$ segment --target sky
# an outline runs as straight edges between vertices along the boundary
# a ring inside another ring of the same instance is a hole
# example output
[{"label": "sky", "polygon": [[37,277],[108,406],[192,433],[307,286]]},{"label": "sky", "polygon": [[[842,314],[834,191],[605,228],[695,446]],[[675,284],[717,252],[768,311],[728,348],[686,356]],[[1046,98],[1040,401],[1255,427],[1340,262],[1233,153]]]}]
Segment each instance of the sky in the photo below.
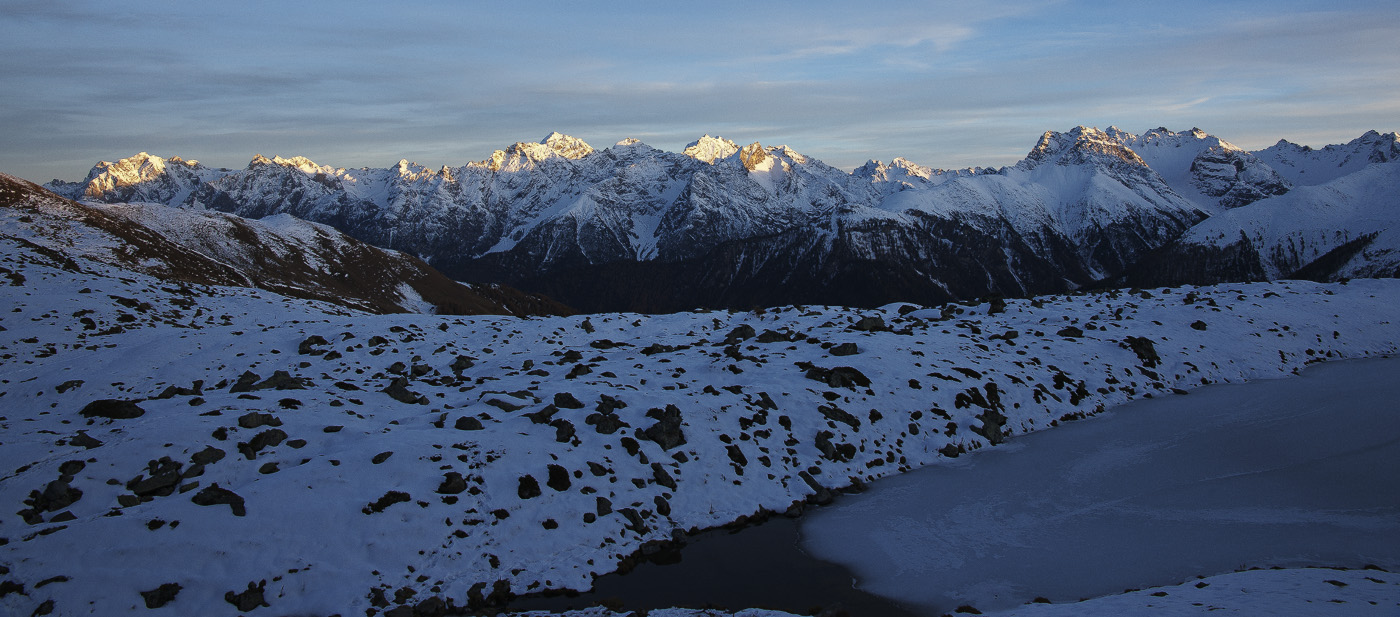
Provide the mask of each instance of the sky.
[{"label": "sky", "polygon": [[242,168],[255,154],[295,156],[341,167],[387,167],[404,158],[432,167],[482,160],[515,142],[540,140],[554,130],[581,138],[600,149],[629,137],[676,152],[706,133],[743,143],[782,144],[842,169],[899,157],[936,168],[1007,165],[1024,157],[1043,132],[1083,125],[1143,132],[1161,125],[1178,131],[1198,127],[1247,149],[1263,148],[1281,139],[1314,146],[1346,142],[1369,130],[1400,131],[1400,4],[1394,0],[1331,2],[1272,0],[1146,2],[1057,0],[825,2],[478,2],[426,0],[412,2],[112,2],[0,0],[0,171],[37,181],[82,179],[95,163],[141,153],[197,159],[210,166]]}]

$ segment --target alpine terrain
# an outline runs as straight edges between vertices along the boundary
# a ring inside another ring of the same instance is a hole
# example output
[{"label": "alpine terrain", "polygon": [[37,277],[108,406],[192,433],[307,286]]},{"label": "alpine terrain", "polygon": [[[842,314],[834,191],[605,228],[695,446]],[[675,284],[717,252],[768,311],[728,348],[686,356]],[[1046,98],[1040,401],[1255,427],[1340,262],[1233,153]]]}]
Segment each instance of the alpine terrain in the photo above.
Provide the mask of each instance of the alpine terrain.
[{"label": "alpine terrain", "polygon": [[1313,150],[1286,142],[1252,153],[1196,129],[1180,133],[1161,128],[1142,134],[1078,127],[1064,133],[1046,132],[1019,164],[998,169],[938,170],[897,159],[888,164],[872,161],[848,174],[785,147],[743,146],[719,137],[704,136],[679,153],[663,152],[631,139],[599,151],[578,139],[554,133],[539,143],[517,143],[483,161],[433,170],[403,161],[387,169],[343,169],[304,159],[256,156],[244,170],[213,169],[188,160],[141,155],[95,166],[84,182],[50,182],[49,190],[87,202],[143,202],[222,211],[254,219],[282,213],[334,227],[360,240],[416,255],[455,279],[477,283],[503,283],[539,292],[582,310],[674,311],[698,307],[746,308],[801,302],[874,307],[891,301],[938,302],[995,295],[1026,296],[1125,282],[1145,284],[1270,279],[1297,274],[1318,280],[1394,272],[1398,263],[1384,234],[1397,176],[1400,136],[1371,132],[1347,144]]}]

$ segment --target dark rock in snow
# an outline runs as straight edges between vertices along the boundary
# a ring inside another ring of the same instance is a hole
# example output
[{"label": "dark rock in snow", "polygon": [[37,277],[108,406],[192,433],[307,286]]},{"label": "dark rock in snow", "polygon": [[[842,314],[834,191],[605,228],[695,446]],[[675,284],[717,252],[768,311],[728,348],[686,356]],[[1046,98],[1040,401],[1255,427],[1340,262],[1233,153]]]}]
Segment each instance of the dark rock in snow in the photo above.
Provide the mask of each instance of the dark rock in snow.
[{"label": "dark rock in snow", "polygon": [[731,345],[753,337],[757,334],[754,328],[747,324],[742,324],[727,334],[724,340],[724,345]]},{"label": "dark rock in snow", "polygon": [[571,485],[568,470],[561,466],[556,464],[549,464],[547,468],[548,470],[548,478],[546,485],[556,491],[565,491],[569,489]]},{"label": "dark rock in snow", "polygon": [[164,606],[175,599],[183,587],[177,583],[166,583],[153,590],[139,592],[143,598],[146,608],[151,609],[160,608]]},{"label": "dark rock in snow", "polygon": [[216,482],[202,489],[192,497],[192,502],[201,506],[229,505],[234,515],[242,517],[246,515],[245,503],[243,498],[232,491],[220,487]]},{"label": "dark rock in snow", "polygon": [[238,424],[241,428],[248,429],[257,428],[263,426],[281,426],[282,422],[272,414],[255,412],[251,412],[241,416],[238,420]]},{"label": "dark rock in snow", "polygon": [[582,409],[585,405],[572,394],[567,392],[559,392],[554,395],[553,400],[554,406],[563,409]]},{"label": "dark rock in snow", "polygon": [[1150,368],[1154,368],[1160,363],[1160,359],[1151,340],[1145,337],[1127,336],[1124,341],[1125,345],[1137,355],[1143,366]]},{"label": "dark rock in snow", "polygon": [[91,402],[80,411],[80,415],[90,418],[97,417],[112,419],[132,419],[144,415],[145,411],[133,401],[112,399],[102,399]]},{"label": "dark rock in snow", "polygon": [[879,331],[885,331],[889,329],[881,316],[867,316],[862,318],[851,327],[855,330],[868,332]]},{"label": "dark rock in snow", "polygon": [[1074,326],[1068,326],[1056,332],[1060,336],[1070,338],[1076,338],[1084,336],[1083,330]]},{"label": "dark rock in snow", "polygon": [[398,377],[393,379],[389,385],[381,391],[397,401],[408,404],[428,404],[427,396],[411,391],[407,388],[408,382],[407,378],[402,377]]},{"label": "dark rock in snow", "polygon": [[830,349],[829,353],[834,356],[847,356],[859,354],[859,350],[856,344],[851,342],[847,342],[835,346]]},{"label": "dark rock in snow", "polygon": [[288,435],[280,429],[274,428],[262,432],[254,436],[254,438],[248,442],[240,442],[237,447],[240,452],[249,460],[254,460],[258,452],[267,447],[274,447],[286,439]]},{"label": "dark rock in snow", "polygon": [[459,494],[466,490],[467,486],[466,481],[460,473],[456,472],[449,472],[445,474],[444,479],[437,489],[437,493],[441,494],[452,495]]},{"label": "dark rock in snow", "polygon": [[326,353],[326,350],[317,348],[320,346],[328,345],[329,341],[318,335],[313,335],[303,340],[298,347],[298,353],[302,355],[321,355]]},{"label": "dark rock in snow", "polygon": [[470,431],[483,430],[484,426],[479,418],[472,416],[461,416],[454,423],[454,428],[458,430]]},{"label": "dark rock in snow", "polygon": [[223,459],[226,455],[223,450],[210,446],[206,446],[206,448],[191,455],[191,460],[194,464],[203,465],[209,465]]},{"label": "dark rock in snow", "polygon": [[392,505],[411,501],[411,496],[407,493],[400,491],[390,490],[374,502],[362,508],[362,512],[367,515],[381,512]]},{"label": "dark rock in snow", "polygon": [[680,410],[674,404],[668,404],[665,409],[653,408],[647,412],[647,416],[656,419],[657,423],[646,429],[644,433],[646,438],[651,440],[661,446],[664,451],[686,443],[681,427],[682,423]]},{"label": "dark rock in snow", "polygon": [[270,606],[266,601],[264,595],[267,581],[263,580],[256,584],[249,582],[246,591],[236,594],[232,591],[226,592],[224,597],[227,603],[234,605],[240,611],[251,611],[257,608]]},{"label": "dark rock in snow", "polygon": [[92,437],[86,434],[86,431],[80,430],[72,437],[68,439],[68,443],[73,446],[82,447],[86,449],[92,449],[102,446],[103,442]]},{"label": "dark rock in snow", "polygon": [[542,492],[536,479],[529,474],[519,477],[519,481],[517,493],[520,499],[529,499],[540,496]]}]

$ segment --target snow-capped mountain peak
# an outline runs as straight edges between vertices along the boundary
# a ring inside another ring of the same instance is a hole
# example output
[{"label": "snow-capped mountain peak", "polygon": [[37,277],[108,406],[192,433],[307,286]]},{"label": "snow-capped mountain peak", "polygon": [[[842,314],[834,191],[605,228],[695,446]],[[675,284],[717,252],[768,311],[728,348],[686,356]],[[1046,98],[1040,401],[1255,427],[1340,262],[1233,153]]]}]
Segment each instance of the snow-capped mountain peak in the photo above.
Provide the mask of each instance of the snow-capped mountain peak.
[{"label": "snow-capped mountain peak", "polygon": [[1393,132],[1383,134],[1372,130],[1345,144],[1336,144],[1316,149],[1281,140],[1275,145],[1254,154],[1296,185],[1319,185],[1358,171],[1371,164],[1384,163],[1400,159],[1400,136]]},{"label": "snow-capped mountain peak", "polygon": [[1078,165],[1088,163],[1106,163],[1112,165],[1126,164],[1132,166],[1146,168],[1147,164],[1138,154],[1108,133],[1095,128],[1079,126],[1064,133],[1046,131],[1021,164],[1024,169],[1032,169],[1049,161],[1059,165]]},{"label": "snow-capped mountain peak", "polygon": [[754,142],[744,147],[739,151],[739,157],[744,167],[750,171],[754,171],[767,168],[762,166],[768,158],[765,150],[759,142]]},{"label": "snow-capped mountain peak", "polygon": [[700,161],[713,164],[715,161],[730,157],[739,151],[739,147],[735,142],[718,136],[712,137],[707,134],[699,139],[687,145],[683,151],[685,155]]}]

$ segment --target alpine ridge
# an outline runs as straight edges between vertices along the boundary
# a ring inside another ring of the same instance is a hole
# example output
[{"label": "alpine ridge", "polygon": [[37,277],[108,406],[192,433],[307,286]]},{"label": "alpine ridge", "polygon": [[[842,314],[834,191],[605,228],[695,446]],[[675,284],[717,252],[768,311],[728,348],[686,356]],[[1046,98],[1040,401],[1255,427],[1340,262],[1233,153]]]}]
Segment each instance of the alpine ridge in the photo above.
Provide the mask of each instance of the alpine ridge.
[{"label": "alpine ridge", "polygon": [[[1133,281],[1210,282],[1289,276],[1346,244],[1358,263],[1313,276],[1392,272],[1397,264],[1391,251],[1359,248],[1381,230],[1374,215],[1329,218],[1347,227],[1333,234],[1285,231],[1309,224],[1297,205],[1373,207],[1354,196],[1367,183],[1394,179],[1400,138],[1372,131],[1346,144],[1313,149],[1284,142],[1252,153],[1198,129],[1177,133],[1162,127],[1139,134],[1083,127],[1044,133],[1020,163],[1002,168],[933,169],[899,158],[887,164],[875,160],[848,173],[790,149],[705,135],[678,153],[661,151],[632,138],[598,151],[576,138],[553,132],[539,143],[519,142],[481,161],[434,170],[403,160],[388,168],[341,169],[304,159],[256,156],[244,170],[211,169],[192,161],[141,154],[114,163],[100,162],[82,183],[52,182],[45,186],[67,197],[95,202],[152,202],[180,208],[216,210],[256,219],[281,213],[332,226],[361,241],[416,255],[455,279],[475,283],[502,283],[546,294],[581,310],[666,312],[699,307],[738,308],[800,303],[876,306],[893,301],[931,303],[996,295],[1021,296]],[[1214,229],[1230,220],[1246,236]]]}]

